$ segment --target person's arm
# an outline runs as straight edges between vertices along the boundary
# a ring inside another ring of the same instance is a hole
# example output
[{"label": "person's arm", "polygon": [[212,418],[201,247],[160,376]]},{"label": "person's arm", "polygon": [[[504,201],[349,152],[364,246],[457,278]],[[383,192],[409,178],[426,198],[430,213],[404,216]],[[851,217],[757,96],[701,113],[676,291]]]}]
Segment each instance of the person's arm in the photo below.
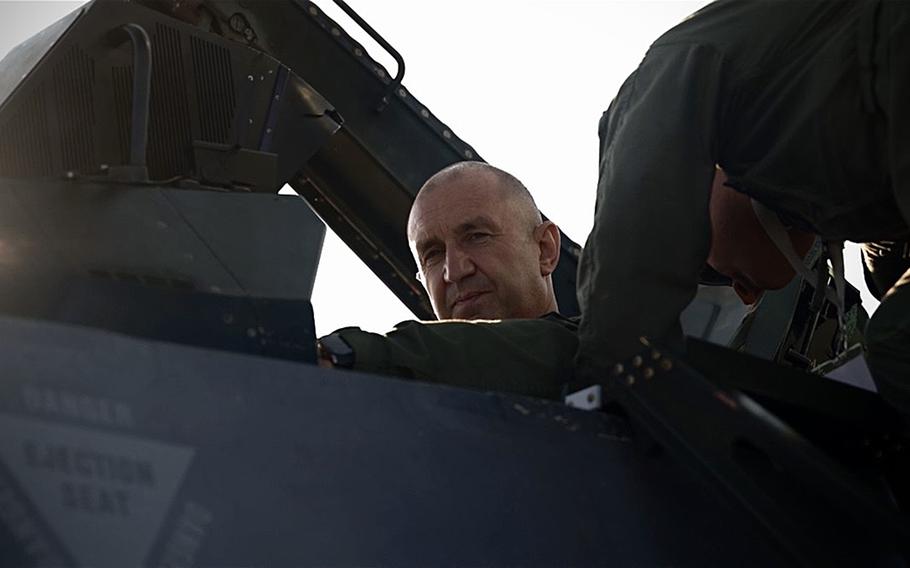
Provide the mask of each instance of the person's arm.
[{"label": "person's arm", "polygon": [[570,326],[545,319],[530,319],[489,322],[446,321],[438,322],[404,322],[384,336],[354,328],[343,328],[332,334],[344,341],[353,350],[353,361],[350,367],[354,370],[428,382],[478,389],[507,392],[544,398],[559,399],[562,385],[571,379],[573,355],[577,348],[576,333]]},{"label": "person's arm", "polygon": [[601,159],[594,227],[585,246],[579,268],[579,298],[582,312],[577,363],[579,371],[601,373],[615,361],[625,359],[640,349],[639,336],[674,344],[682,341],[679,316],[696,292],[699,273],[707,257],[710,238],[708,204],[717,155],[717,137],[723,57],[710,46],[666,45],[651,48],[638,70],[627,81],[601,121]]}]

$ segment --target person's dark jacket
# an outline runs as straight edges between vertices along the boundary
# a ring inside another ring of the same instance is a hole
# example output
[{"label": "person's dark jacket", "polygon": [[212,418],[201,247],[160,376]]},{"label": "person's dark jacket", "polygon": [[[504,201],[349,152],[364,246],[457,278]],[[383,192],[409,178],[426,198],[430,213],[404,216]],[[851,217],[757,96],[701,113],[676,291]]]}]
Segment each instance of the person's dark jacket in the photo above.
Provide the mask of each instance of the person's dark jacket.
[{"label": "person's dark jacket", "polygon": [[910,109],[895,77],[908,75],[910,56],[910,2],[736,0],[713,3],[658,39],[625,83],[600,122],[601,157],[595,222],[579,267],[579,298],[582,311],[578,368],[602,371],[611,363],[635,353],[640,335],[672,344],[681,340],[678,316],[694,295],[711,244],[707,201],[717,165],[729,175],[729,184],[775,210],[784,221],[832,239],[871,241],[905,236],[910,209]]},{"label": "person's dark jacket", "polygon": [[577,348],[576,321],[554,313],[538,319],[522,319],[495,321],[450,320],[435,322],[405,321],[387,334],[370,333],[355,327],[343,328],[335,332],[354,350],[354,370],[421,381],[483,390],[504,392],[557,400],[560,396],[562,385],[571,379],[573,356]]}]

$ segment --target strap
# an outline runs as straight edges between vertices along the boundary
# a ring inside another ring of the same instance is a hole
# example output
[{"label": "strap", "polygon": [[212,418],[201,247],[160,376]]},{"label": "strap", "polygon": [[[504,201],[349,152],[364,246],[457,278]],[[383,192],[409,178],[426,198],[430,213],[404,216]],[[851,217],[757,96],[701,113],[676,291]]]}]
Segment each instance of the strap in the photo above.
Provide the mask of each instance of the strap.
[{"label": "strap", "polygon": [[[753,198],[751,202],[756,216],[770,238],[799,275],[807,282],[816,289],[826,281],[822,271],[828,271],[824,259],[820,259],[817,266],[818,273],[814,274],[796,252],[786,229],[775,212]],[[845,304],[845,295],[846,283],[844,271],[843,248],[844,241],[840,240],[826,240],[827,255],[831,262],[835,289],[826,288],[824,292],[826,298],[835,305],[838,315],[838,323],[844,350],[847,344]]]},{"label": "strap", "polygon": [[845,295],[846,284],[843,251],[844,241],[830,240],[826,242],[828,251],[828,255],[831,262],[835,287],[836,299],[835,304],[838,314],[838,321],[841,337],[843,343],[842,347],[845,351],[848,346],[848,342],[846,330]]},{"label": "strap", "polygon": [[800,275],[814,287],[816,275],[804,264],[802,258],[796,253],[789,235],[776,213],[753,198],[751,201],[753,209],[758,219],[768,235],[780,251],[796,271]]}]

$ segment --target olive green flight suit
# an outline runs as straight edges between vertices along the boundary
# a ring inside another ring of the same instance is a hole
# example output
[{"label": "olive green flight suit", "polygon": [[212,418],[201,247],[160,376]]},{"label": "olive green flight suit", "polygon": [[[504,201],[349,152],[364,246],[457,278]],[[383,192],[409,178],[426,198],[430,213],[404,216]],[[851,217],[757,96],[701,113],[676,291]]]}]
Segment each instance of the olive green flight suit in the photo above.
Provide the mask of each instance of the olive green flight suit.
[{"label": "olive green flight suit", "polygon": [[354,350],[354,370],[428,382],[484,390],[505,392],[550,399],[560,399],[562,385],[571,380],[573,355],[577,349],[576,322],[556,314],[551,314],[543,318],[494,321],[467,321],[457,320],[433,322],[408,321],[398,324],[394,330],[384,335],[367,332],[355,327],[343,328],[335,332]]},{"label": "olive green flight suit", "polygon": [[[817,233],[826,239],[863,242],[907,239],[910,216],[910,2],[881,0],[824,0],[806,1],[722,0],[709,5],[656,40],[600,121],[601,155],[595,222],[579,265],[579,298],[582,311],[576,369],[580,377],[594,378],[637,350],[639,335],[672,346],[681,346],[679,315],[692,298],[711,243],[708,202],[716,165],[729,175],[729,185],[776,211],[783,222]],[[883,396],[908,411],[910,398],[910,313],[908,299],[910,274],[906,274],[873,316],[867,334],[869,363]]]}]

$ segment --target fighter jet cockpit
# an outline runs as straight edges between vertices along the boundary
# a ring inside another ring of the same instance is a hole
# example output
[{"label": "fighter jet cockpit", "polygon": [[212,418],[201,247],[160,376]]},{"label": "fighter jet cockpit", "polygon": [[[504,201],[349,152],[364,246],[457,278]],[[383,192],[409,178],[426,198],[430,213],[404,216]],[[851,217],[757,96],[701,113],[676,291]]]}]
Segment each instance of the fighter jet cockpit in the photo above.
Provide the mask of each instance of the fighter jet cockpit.
[{"label": "fighter jet cockpit", "polygon": [[[419,320],[435,318],[404,237],[409,209],[420,186],[436,171],[458,161],[484,159],[403,85],[405,58],[341,0],[334,1],[400,63],[391,74],[313,1],[93,0],[14,49],[0,64],[0,354],[0,565],[9,566],[451,565],[898,564],[910,561],[908,427],[857,371],[864,317],[857,290],[848,287],[846,328],[833,304],[802,278],[768,297],[754,311],[730,310],[727,298],[707,285],[683,316],[693,358],[672,358],[648,343],[618,378],[594,384],[567,383],[564,401],[553,401],[318,368],[311,296],[327,229],[337,234]],[[578,315],[575,282],[580,247],[563,233],[554,286],[564,316]],[[297,195],[277,194],[287,184]]]}]

